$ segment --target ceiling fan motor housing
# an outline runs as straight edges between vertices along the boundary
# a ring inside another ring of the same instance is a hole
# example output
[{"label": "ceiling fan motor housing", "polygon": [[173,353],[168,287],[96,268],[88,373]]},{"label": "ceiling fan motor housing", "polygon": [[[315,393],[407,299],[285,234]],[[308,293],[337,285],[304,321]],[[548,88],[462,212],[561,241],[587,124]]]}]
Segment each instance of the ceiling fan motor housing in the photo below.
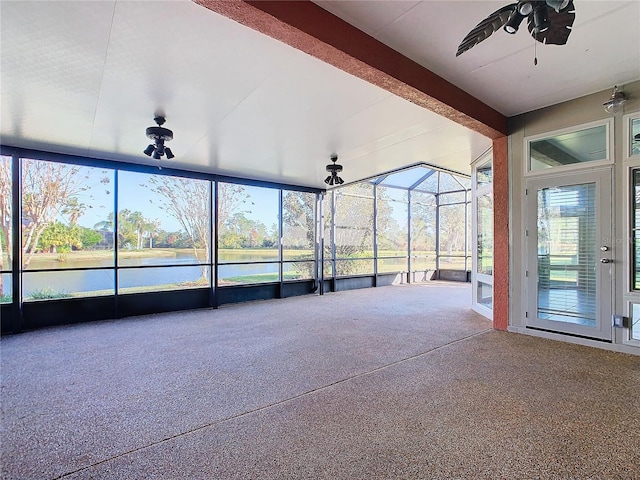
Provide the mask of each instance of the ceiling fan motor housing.
[{"label": "ceiling fan motor housing", "polygon": [[335,175],[335,174],[342,171],[343,169],[342,165],[338,164],[335,163],[338,159],[337,155],[332,155],[330,158],[331,161],[334,162],[333,164],[328,164],[326,167],[326,171]]},{"label": "ceiling fan motor housing", "polygon": [[173,132],[166,128],[159,126],[153,126],[146,129],[146,136],[153,140],[157,140],[168,141],[173,139]]}]

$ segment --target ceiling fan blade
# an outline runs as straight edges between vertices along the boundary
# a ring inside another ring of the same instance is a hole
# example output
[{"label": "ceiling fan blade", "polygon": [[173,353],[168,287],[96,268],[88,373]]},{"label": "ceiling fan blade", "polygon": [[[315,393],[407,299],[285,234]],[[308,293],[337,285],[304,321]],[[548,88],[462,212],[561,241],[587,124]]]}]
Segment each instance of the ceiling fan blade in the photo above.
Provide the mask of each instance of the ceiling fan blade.
[{"label": "ceiling fan blade", "polygon": [[484,40],[505,25],[511,14],[517,8],[517,3],[514,3],[501,8],[490,15],[473,28],[462,41],[459,46],[456,55],[456,57],[463,53]]},{"label": "ceiling fan blade", "polygon": [[567,43],[575,17],[575,8],[572,0],[561,12],[557,12],[551,8],[548,11],[548,17],[550,25],[549,29],[538,34],[534,30],[535,26],[532,13],[527,17],[527,26],[530,33],[536,41],[547,44],[563,45]]}]

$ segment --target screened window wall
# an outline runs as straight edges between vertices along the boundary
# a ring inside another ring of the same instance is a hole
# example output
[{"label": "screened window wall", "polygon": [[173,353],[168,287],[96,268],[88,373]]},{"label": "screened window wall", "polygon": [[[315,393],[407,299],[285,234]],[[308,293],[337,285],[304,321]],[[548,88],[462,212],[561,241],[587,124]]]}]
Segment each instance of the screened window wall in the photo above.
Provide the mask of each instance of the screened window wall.
[{"label": "screened window wall", "polygon": [[375,280],[362,286],[378,286],[378,277],[404,274],[406,282],[438,278],[438,272],[451,271],[467,272],[470,267],[470,179],[420,166],[334,189],[321,198],[320,191],[171,170],[42,153],[30,157],[15,149],[0,157],[0,300],[3,316],[41,318],[43,301],[61,300],[58,315],[62,324],[71,314],[68,305],[81,305],[73,313],[97,312],[96,319],[174,309],[202,307],[261,298],[272,298],[311,293],[326,279],[367,277]]},{"label": "screened window wall", "polygon": [[358,275],[410,274],[409,281],[421,281],[445,277],[445,271],[460,272],[456,279],[467,278],[467,271],[471,269],[470,178],[420,166],[399,171],[370,180],[334,189],[326,194],[323,201],[324,233],[324,277],[336,277]]},{"label": "screened window wall", "polygon": [[[307,280],[316,278],[315,231],[317,192],[258,186],[169,174],[151,173],[10,156],[0,156],[0,254],[0,303],[13,302],[14,254],[19,258],[20,302],[170,291]],[[19,245],[15,247],[13,181],[16,167],[20,176],[20,220]]]}]

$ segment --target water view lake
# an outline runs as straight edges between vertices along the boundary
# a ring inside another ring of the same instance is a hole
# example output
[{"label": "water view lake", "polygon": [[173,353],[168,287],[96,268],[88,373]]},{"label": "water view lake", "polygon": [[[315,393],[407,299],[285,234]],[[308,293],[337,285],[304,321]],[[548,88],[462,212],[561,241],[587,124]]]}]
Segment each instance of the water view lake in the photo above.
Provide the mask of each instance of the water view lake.
[{"label": "water view lake", "polygon": [[[69,254],[66,262],[60,262],[49,254],[49,258],[39,258],[31,264],[32,269],[58,269],[54,272],[28,271],[23,272],[23,296],[26,298],[37,292],[48,291],[75,294],[85,294],[91,292],[98,294],[113,294],[116,270],[71,270],[77,268],[112,267],[114,260],[102,252],[100,256],[79,258],[72,258],[73,254]],[[138,267],[153,266],[153,268],[119,268],[118,273],[118,283],[120,290],[140,291],[162,289],[172,285],[182,285],[186,288],[191,286],[206,285],[203,281],[203,272],[206,279],[210,278],[210,265],[194,266],[199,261],[193,253],[164,251],[149,257],[141,256],[130,258],[123,255],[119,262],[121,267]],[[273,263],[218,265],[219,284],[255,283],[262,281],[277,281],[279,271],[278,252],[261,250],[252,252],[221,252],[219,262],[273,262]],[[284,275],[290,278],[299,273],[293,263],[283,263]],[[3,275],[3,288],[5,295],[11,292],[10,275]],[[313,263],[305,262],[309,266],[308,271],[312,271]]]}]

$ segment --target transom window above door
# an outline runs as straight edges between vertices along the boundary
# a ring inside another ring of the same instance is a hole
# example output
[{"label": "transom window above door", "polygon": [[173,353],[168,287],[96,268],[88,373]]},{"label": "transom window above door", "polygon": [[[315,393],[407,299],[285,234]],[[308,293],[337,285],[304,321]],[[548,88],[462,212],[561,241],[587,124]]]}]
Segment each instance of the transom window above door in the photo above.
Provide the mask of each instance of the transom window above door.
[{"label": "transom window above door", "polygon": [[599,164],[611,163],[610,128],[611,122],[585,125],[538,136],[529,137],[525,143],[527,151],[526,153],[527,173],[544,173],[552,171],[570,170],[583,167],[589,167]]}]

